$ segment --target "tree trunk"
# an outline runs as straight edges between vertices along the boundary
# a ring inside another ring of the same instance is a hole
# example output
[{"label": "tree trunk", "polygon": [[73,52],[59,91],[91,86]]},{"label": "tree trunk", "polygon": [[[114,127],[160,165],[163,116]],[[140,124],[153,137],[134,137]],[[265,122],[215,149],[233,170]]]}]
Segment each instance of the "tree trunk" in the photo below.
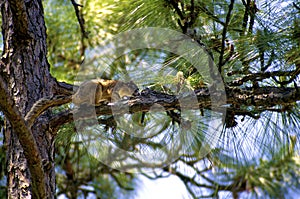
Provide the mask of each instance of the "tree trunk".
[{"label": "tree trunk", "polygon": [[[30,109],[34,102],[43,97],[52,95],[53,87],[53,79],[49,72],[49,63],[47,62],[46,35],[46,29],[44,21],[44,14],[41,0],[26,1],[20,0],[4,0],[1,6],[2,18],[2,29],[4,45],[4,49],[2,57],[1,75],[7,87],[7,92],[23,118]],[[52,135],[48,125],[50,116],[50,112],[45,112],[38,120],[31,129],[32,134],[37,145],[39,154],[32,154],[37,157],[40,156],[43,161],[44,176],[38,176],[41,183],[45,183],[45,193],[41,194],[43,191],[36,182],[32,182],[33,170],[29,170],[37,165],[29,165],[30,150],[25,151],[24,144],[14,129],[12,123],[15,121],[8,121],[6,125],[5,142],[7,146],[8,194],[8,198],[54,198],[55,188],[54,157],[54,135]]]}]

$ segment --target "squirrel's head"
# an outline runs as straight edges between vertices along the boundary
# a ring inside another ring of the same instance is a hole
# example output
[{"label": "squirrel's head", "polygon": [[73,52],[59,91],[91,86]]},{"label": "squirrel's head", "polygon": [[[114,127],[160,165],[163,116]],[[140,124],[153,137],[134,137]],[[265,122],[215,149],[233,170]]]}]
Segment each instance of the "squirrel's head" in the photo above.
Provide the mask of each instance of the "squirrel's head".
[{"label": "squirrel's head", "polygon": [[130,82],[125,83],[128,88],[128,89],[131,93],[132,96],[136,96],[139,95],[139,89],[136,84],[132,81],[128,81]]},{"label": "squirrel's head", "polygon": [[114,92],[117,92],[120,98],[122,98],[126,96],[135,96],[139,95],[139,89],[136,84],[132,81],[126,82],[120,82],[122,81],[118,82],[114,89]]}]

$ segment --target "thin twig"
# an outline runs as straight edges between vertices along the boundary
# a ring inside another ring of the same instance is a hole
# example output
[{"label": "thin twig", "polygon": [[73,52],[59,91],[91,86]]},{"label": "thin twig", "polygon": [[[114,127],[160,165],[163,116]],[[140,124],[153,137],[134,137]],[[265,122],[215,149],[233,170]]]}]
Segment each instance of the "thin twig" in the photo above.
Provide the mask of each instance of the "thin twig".
[{"label": "thin twig", "polygon": [[245,11],[243,21],[242,28],[243,32],[241,33],[245,34],[245,32],[248,22],[249,15],[250,9],[249,11],[250,5],[249,7],[250,3],[251,0],[247,0],[247,2],[244,1],[244,0],[242,1],[244,6],[245,6]]},{"label": "thin twig", "polygon": [[228,27],[230,22],[231,17],[231,13],[233,9],[234,4],[234,0],[231,0],[228,10],[228,13],[227,14],[225,23],[222,34],[221,51],[219,59],[218,69],[220,74],[222,74],[222,66],[224,65],[223,60],[225,48],[225,43],[227,32]]},{"label": "thin twig", "polygon": [[294,2],[293,1],[293,6],[298,10],[300,11],[300,7]]},{"label": "thin twig", "polygon": [[[235,80],[231,82],[227,83],[230,86],[239,86],[245,83],[250,80],[261,81],[265,79],[277,77],[282,76],[290,77],[289,80],[288,80],[281,82],[277,80],[276,83],[278,83],[284,85],[291,83],[297,78],[300,73],[300,68],[295,69],[297,70],[289,71],[279,71],[265,72],[251,73]],[[230,76],[233,74],[229,73],[226,75]]]},{"label": "thin twig", "polygon": [[85,23],[84,19],[80,13],[79,8],[79,7],[83,7],[83,6],[75,2],[75,0],[71,0],[73,6],[75,10],[76,16],[78,20],[81,30],[82,35],[84,38],[88,38],[88,35],[86,31],[85,32],[85,28],[84,23]]}]

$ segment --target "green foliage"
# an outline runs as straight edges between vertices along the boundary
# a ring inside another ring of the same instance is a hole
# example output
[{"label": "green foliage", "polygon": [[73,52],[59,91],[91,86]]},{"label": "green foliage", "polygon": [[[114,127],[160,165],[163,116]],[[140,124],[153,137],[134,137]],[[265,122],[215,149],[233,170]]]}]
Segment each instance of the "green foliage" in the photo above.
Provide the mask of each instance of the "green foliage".
[{"label": "green foliage", "polygon": [[122,25],[120,28],[120,31],[130,30],[131,29],[145,27],[165,27],[174,28],[177,26],[174,20],[174,13],[168,8],[169,4],[165,1],[157,0],[148,1],[140,0],[123,0],[121,4],[117,7],[116,12],[122,12],[121,19],[118,23]]},{"label": "green foliage", "polygon": [[[135,79],[140,88],[148,87],[154,90],[171,94],[178,93],[178,83],[177,72],[182,71],[184,79],[183,87],[189,90],[207,87],[210,83],[206,78],[211,74],[206,74],[202,71],[195,71],[195,66],[179,56],[162,50],[148,49],[137,50],[127,53],[126,48],[119,50],[124,52],[122,56],[116,58],[117,52],[113,52],[107,57],[115,61],[105,70],[105,58],[99,57],[93,50],[120,32],[143,27],[165,27],[185,33],[206,50],[220,70],[224,81],[228,85],[234,81],[258,73],[284,71],[288,73],[266,78],[259,76],[254,80],[248,80],[236,88],[241,89],[255,89],[253,85],[258,82],[260,87],[274,86],[283,88],[299,86],[300,53],[300,12],[290,1],[256,1],[256,10],[254,4],[245,6],[246,1],[234,1],[233,10],[229,13],[230,1],[213,0],[105,0],[101,1],[89,0],[77,1],[84,7],[78,7],[80,15],[85,19],[84,27],[88,37],[85,37],[77,19],[71,2],[63,0],[48,0],[44,2],[47,31],[48,59],[51,66],[51,74],[59,80],[73,83],[82,66],[82,62],[92,60],[90,70],[81,72],[87,76],[95,76],[93,69],[103,68],[104,72],[101,77],[119,79]],[[241,105],[228,105],[226,122],[217,146],[204,146],[212,152],[203,158],[200,150],[205,136],[210,133],[209,119],[215,114],[214,110],[202,110],[197,116],[197,121],[184,121],[194,123],[194,127],[185,129],[183,139],[192,145],[184,151],[184,155],[175,160],[168,171],[166,164],[162,170],[181,178],[193,198],[202,198],[208,192],[210,197],[221,197],[222,193],[230,191],[233,196],[283,198],[288,196],[288,191],[299,188],[299,169],[300,163],[299,152],[300,106],[299,102],[273,106]],[[61,128],[56,139],[57,195],[65,195],[70,198],[85,197],[90,193],[99,198],[130,198],[137,183],[134,175],[112,169],[95,158],[90,156],[79,137],[86,137],[75,133],[76,129],[75,124],[68,124]],[[105,139],[125,150],[138,151],[159,151],[162,156],[168,156],[170,151],[162,147],[177,139],[176,134],[181,131],[177,120],[179,109],[171,113],[161,109],[160,113],[150,112],[146,113],[144,123],[140,122],[142,112],[117,118],[118,125],[109,123],[112,118],[108,116],[99,117],[100,123],[94,132],[87,121],[84,131],[89,135],[95,135],[96,139]],[[149,132],[158,131],[147,139],[137,139],[130,134],[129,130],[132,126],[138,129],[142,127]],[[5,181],[4,164],[0,164],[0,185]],[[0,144],[0,163],[5,162],[4,144]],[[61,110],[73,106],[67,106],[54,110],[55,113]],[[0,199],[6,192],[0,187]],[[184,165],[189,170],[178,169]]]},{"label": "green foliage", "polygon": [[115,170],[113,170],[88,154],[86,147],[78,137],[82,136],[75,132],[73,124],[63,126],[60,130],[56,140],[56,165],[57,175],[56,179],[57,181],[57,196],[65,195],[69,198],[77,197],[76,198],[86,197],[92,193],[95,197],[102,198],[113,198],[117,199],[122,198],[126,198],[135,194],[132,188],[136,186],[136,181],[133,174],[128,174]]},{"label": "green foliage", "polygon": [[79,66],[83,58],[80,51],[81,49],[81,38],[80,31],[74,11],[72,5],[69,1],[60,0],[56,1],[50,0],[44,2],[45,14],[45,20],[47,28],[47,36],[48,56],[48,60],[51,66],[51,74],[61,80],[65,81],[69,81],[73,79],[74,73]]},{"label": "green foliage", "polygon": [[[217,178],[219,178],[221,184],[229,183],[228,187],[234,186],[236,190],[242,190],[250,192],[252,196],[258,197],[263,194],[265,198],[266,197],[275,198],[280,198],[284,197],[284,193],[286,193],[295,186],[295,181],[298,185],[298,180],[300,174],[298,170],[300,162],[300,157],[297,151],[295,151],[296,138],[295,136],[291,136],[286,144],[281,147],[278,151],[274,151],[272,155],[267,159],[262,157],[259,161],[253,160],[241,166],[240,163],[233,161],[232,164],[228,164],[228,158],[224,156],[218,161],[217,169],[214,175]],[[229,172],[225,170],[221,168],[225,168],[229,170]],[[225,162],[224,158],[227,159]]]}]

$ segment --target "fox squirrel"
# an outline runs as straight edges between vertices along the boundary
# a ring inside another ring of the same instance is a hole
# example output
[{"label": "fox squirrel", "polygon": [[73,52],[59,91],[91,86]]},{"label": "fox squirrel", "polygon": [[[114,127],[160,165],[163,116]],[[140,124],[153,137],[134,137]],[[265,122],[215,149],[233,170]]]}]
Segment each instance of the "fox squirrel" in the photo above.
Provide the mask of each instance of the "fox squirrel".
[{"label": "fox squirrel", "polygon": [[126,96],[133,96],[138,94],[138,87],[132,81],[128,82],[124,82],[115,80],[93,79],[94,80],[89,80],[82,83],[75,94],[73,95],[72,102],[76,105],[84,104],[94,105],[98,105],[102,102],[107,101],[113,101],[111,102],[117,101],[121,99]]},{"label": "fox squirrel", "polygon": [[71,102],[73,100],[74,105],[79,105],[83,103],[86,103],[90,105],[97,105],[104,101],[116,101],[121,99],[126,96],[138,95],[138,87],[131,81],[127,83],[121,81],[113,80],[94,79],[94,80],[85,81],[81,84],[76,93],[72,96],[63,96],[57,95],[59,96],[45,97],[40,99],[31,107],[30,111],[25,115],[25,120],[30,129],[37,117],[50,107],[59,106],[63,104]]}]

